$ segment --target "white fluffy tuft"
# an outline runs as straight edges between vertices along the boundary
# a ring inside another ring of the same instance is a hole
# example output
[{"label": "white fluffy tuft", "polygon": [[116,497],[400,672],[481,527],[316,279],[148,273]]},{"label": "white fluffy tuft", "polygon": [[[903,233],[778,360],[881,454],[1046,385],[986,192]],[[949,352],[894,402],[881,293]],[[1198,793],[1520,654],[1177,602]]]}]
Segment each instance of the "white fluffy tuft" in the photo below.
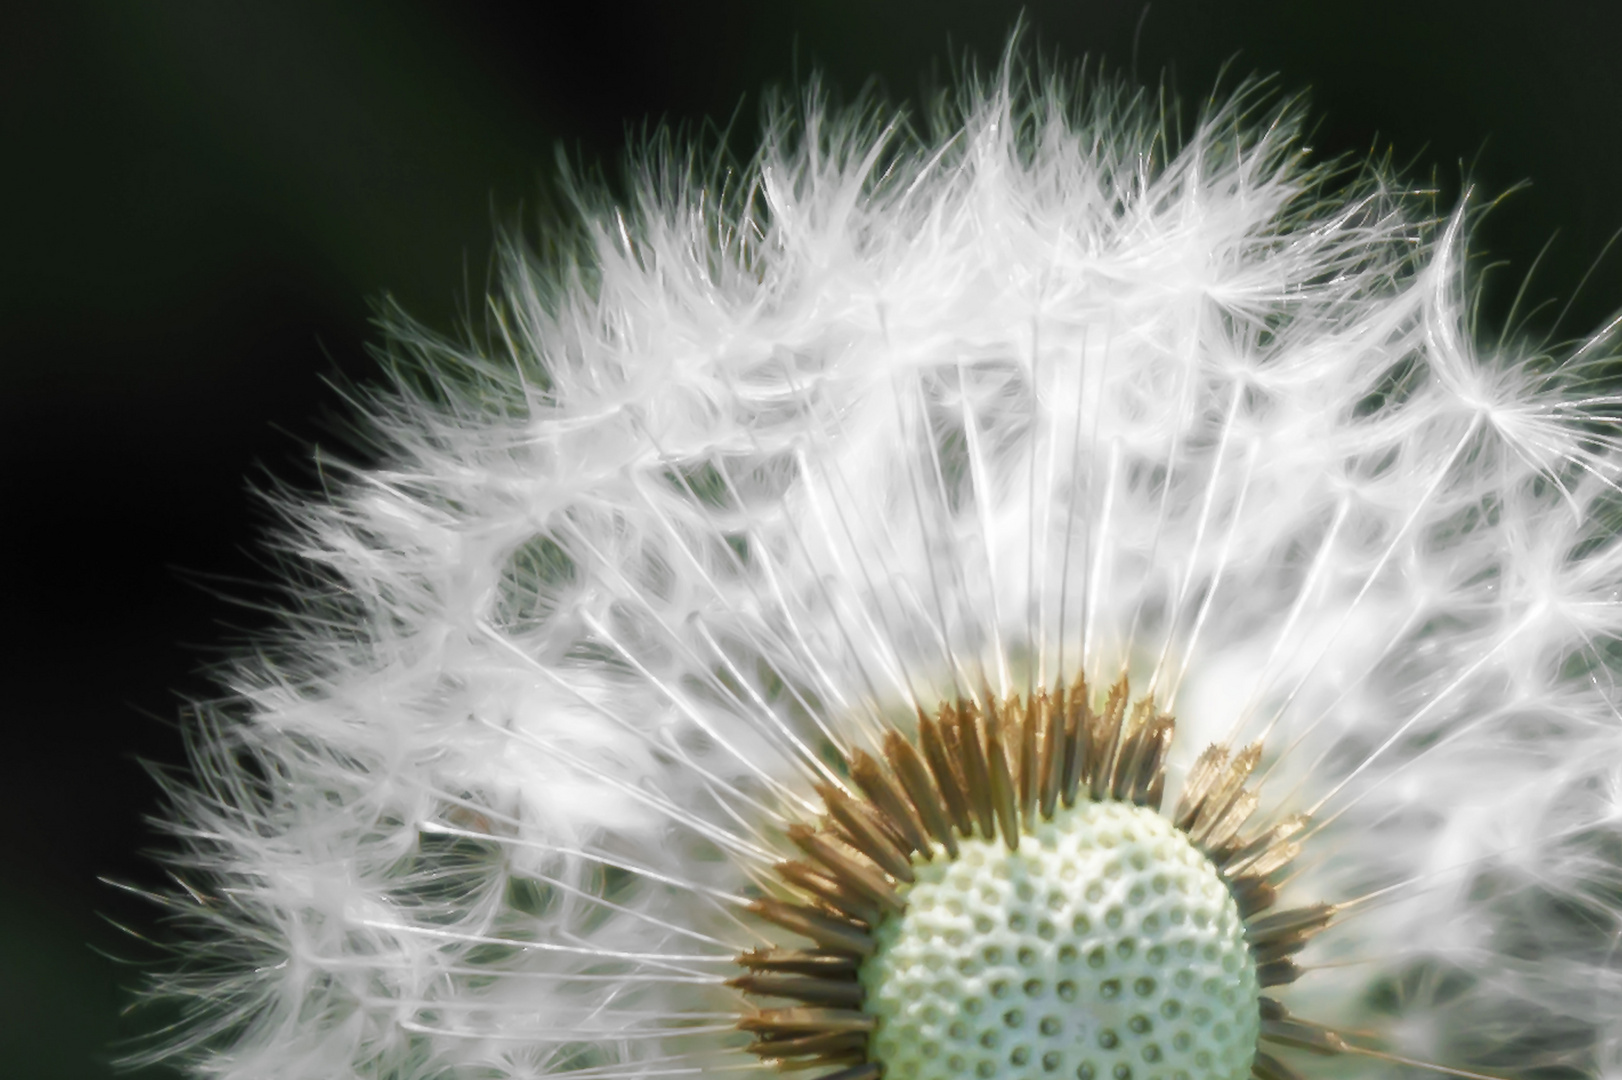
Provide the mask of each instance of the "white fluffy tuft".
[{"label": "white fluffy tuft", "polygon": [[1021,84],[1014,64],[915,134],[883,109],[778,108],[748,168],[704,167],[684,148],[650,153],[631,207],[584,198],[576,259],[512,259],[484,345],[457,350],[401,323],[392,342],[409,361],[371,419],[390,452],[328,499],[291,508],[306,585],[274,651],[239,665],[229,705],[197,732],[195,785],[173,791],[195,946],[156,990],[184,998],[193,1020],[170,1046],[216,1077],[525,1077],[576,1069],[581,1080],[755,1069],[727,1029],[738,998],[719,984],[758,932],[731,898],[785,852],[780,827],[810,806],[825,747],[869,746],[881,724],[983,683],[1002,691],[1125,668],[1179,717],[1176,775],[1211,738],[1266,739],[1264,811],[1315,815],[1291,899],[1360,902],[1307,952],[1293,1010],[1374,1033],[1396,1054],[1504,1075],[1621,1069],[1622,734],[1616,685],[1622,568],[1615,399],[1597,381],[1615,355],[1600,338],[1560,351],[1473,336],[1462,210],[1438,223],[1381,168],[1313,165],[1294,109],[1246,87],[1176,142],[1152,104],[1116,88]]}]

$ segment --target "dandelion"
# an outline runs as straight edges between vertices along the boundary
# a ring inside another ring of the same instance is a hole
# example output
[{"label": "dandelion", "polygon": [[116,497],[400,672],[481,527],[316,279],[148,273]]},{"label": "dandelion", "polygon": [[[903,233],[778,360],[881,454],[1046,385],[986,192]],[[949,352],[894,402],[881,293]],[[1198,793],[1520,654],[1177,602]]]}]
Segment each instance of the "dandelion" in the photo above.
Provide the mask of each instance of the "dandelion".
[{"label": "dandelion", "polygon": [[164,1049],[219,1077],[655,1077],[792,1072],[850,1080],[1238,1080],[1425,1070],[1461,1076],[1593,1076],[1621,1065],[1622,729],[1615,706],[1622,554],[1608,337],[1559,348],[1476,332],[1462,209],[1438,219],[1380,163],[1319,164],[1301,141],[1299,109],[1251,85],[1205,109],[1187,137],[1143,95],[1069,76],[1028,77],[1014,60],[913,129],[881,106],[774,108],[754,162],[737,169],[667,141],[649,152],[629,206],[582,193],[578,244],[549,259],[514,254],[477,346],[451,344],[394,320],[394,385],[371,409],[384,461],[287,510],[298,604],[196,729],[193,780],[172,783],[185,959],[155,985],[188,1011]]}]

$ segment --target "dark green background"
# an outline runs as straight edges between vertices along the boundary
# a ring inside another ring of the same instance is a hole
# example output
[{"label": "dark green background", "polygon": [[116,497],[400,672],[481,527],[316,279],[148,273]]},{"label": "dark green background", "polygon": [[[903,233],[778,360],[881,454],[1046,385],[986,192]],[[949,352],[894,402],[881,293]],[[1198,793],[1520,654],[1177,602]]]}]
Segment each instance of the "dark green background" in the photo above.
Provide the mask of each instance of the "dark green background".
[{"label": "dark green background", "polygon": [[[157,804],[137,757],[177,764],[180,696],[208,692],[199,670],[262,617],[239,600],[265,597],[254,537],[267,518],[249,488],[271,475],[307,484],[309,444],[342,448],[341,405],[324,378],[368,379],[369,306],[385,293],[447,332],[485,284],[495,221],[541,229],[557,149],[613,177],[628,129],[734,116],[739,145],[749,144],[761,88],[819,68],[847,98],[873,76],[892,98],[914,98],[967,51],[993,61],[1020,6],[983,0],[863,0],[482,5],[470,3],[41,3],[0,13],[0,560],[0,700],[9,739],[0,774],[0,1074],[28,1078],[107,1076],[110,1044],[140,1028],[118,1016],[135,973],[109,958],[145,955],[102,918],[150,929],[152,912],[95,880],[99,874],[146,885],[161,879],[140,851],[159,842],[142,820]],[[1532,182],[1486,221],[1484,245],[1511,262],[1487,294],[1490,326],[1547,238],[1561,232],[1530,292],[1565,299],[1622,221],[1622,90],[1613,4],[1578,2],[1157,3],[1062,0],[1026,5],[1035,43],[1073,59],[1089,52],[1119,71],[1135,69],[1197,98],[1231,59],[1235,72],[1279,72],[1285,90],[1310,89],[1321,121],[1313,142],[1326,153],[1388,148],[1454,196],[1465,178],[1489,195]],[[1622,255],[1600,263],[1562,329],[1574,335],[1622,306]]]}]

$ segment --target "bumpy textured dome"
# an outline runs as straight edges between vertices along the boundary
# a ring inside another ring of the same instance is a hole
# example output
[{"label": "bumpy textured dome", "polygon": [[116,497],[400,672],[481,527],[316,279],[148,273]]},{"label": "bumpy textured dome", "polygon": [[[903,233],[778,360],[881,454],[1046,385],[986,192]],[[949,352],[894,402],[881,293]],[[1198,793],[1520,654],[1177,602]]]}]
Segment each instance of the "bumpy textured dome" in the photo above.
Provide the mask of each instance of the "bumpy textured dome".
[{"label": "bumpy textured dome", "polygon": [[1183,1075],[1242,1080],[1249,1075],[1259,1022],[1254,966],[1235,901],[1209,862],[1158,812],[1117,802],[1084,802],[1039,827],[1016,853],[994,840],[968,840],[957,860],[927,863],[907,893],[907,915],[878,927],[879,951],[863,968],[869,1008],[879,1019],[870,1051],[893,1080],[943,1075],[992,1077],[1046,1074],[1080,1080]]}]

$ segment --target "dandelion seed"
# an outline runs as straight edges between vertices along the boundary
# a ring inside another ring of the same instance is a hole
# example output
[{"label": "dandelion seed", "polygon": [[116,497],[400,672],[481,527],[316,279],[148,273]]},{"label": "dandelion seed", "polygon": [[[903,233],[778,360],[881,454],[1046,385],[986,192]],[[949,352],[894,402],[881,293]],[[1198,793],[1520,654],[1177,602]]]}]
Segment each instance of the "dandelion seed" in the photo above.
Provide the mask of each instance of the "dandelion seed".
[{"label": "dandelion seed", "polygon": [[1617,399],[1603,388],[1610,340],[1484,350],[1469,337],[1463,211],[1438,223],[1380,167],[1316,165],[1298,139],[1298,111],[1251,86],[1206,111],[1186,141],[1139,95],[1066,77],[1027,83],[1013,61],[916,135],[880,108],[776,110],[757,160],[733,172],[657,152],[630,209],[587,203],[575,260],[513,260],[484,345],[458,350],[401,322],[391,330],[410,371],[374,411],[393,453],[329,500],[292,507],[292,553],[320,570],[279,644],[236,673],[237,710],[204,715],[192,787],[173,788],[183,891],[165,902],[195,928],[186,960],[155,987],[188,1002],[188,1021],[164,1048],[219,1076],[540,1076],[595,1080],[804,1070],[839,1080],[1241,1080],[1415,1069],[1464,1076],[1597,1075],[1622,1065],[1619,833]]}]

